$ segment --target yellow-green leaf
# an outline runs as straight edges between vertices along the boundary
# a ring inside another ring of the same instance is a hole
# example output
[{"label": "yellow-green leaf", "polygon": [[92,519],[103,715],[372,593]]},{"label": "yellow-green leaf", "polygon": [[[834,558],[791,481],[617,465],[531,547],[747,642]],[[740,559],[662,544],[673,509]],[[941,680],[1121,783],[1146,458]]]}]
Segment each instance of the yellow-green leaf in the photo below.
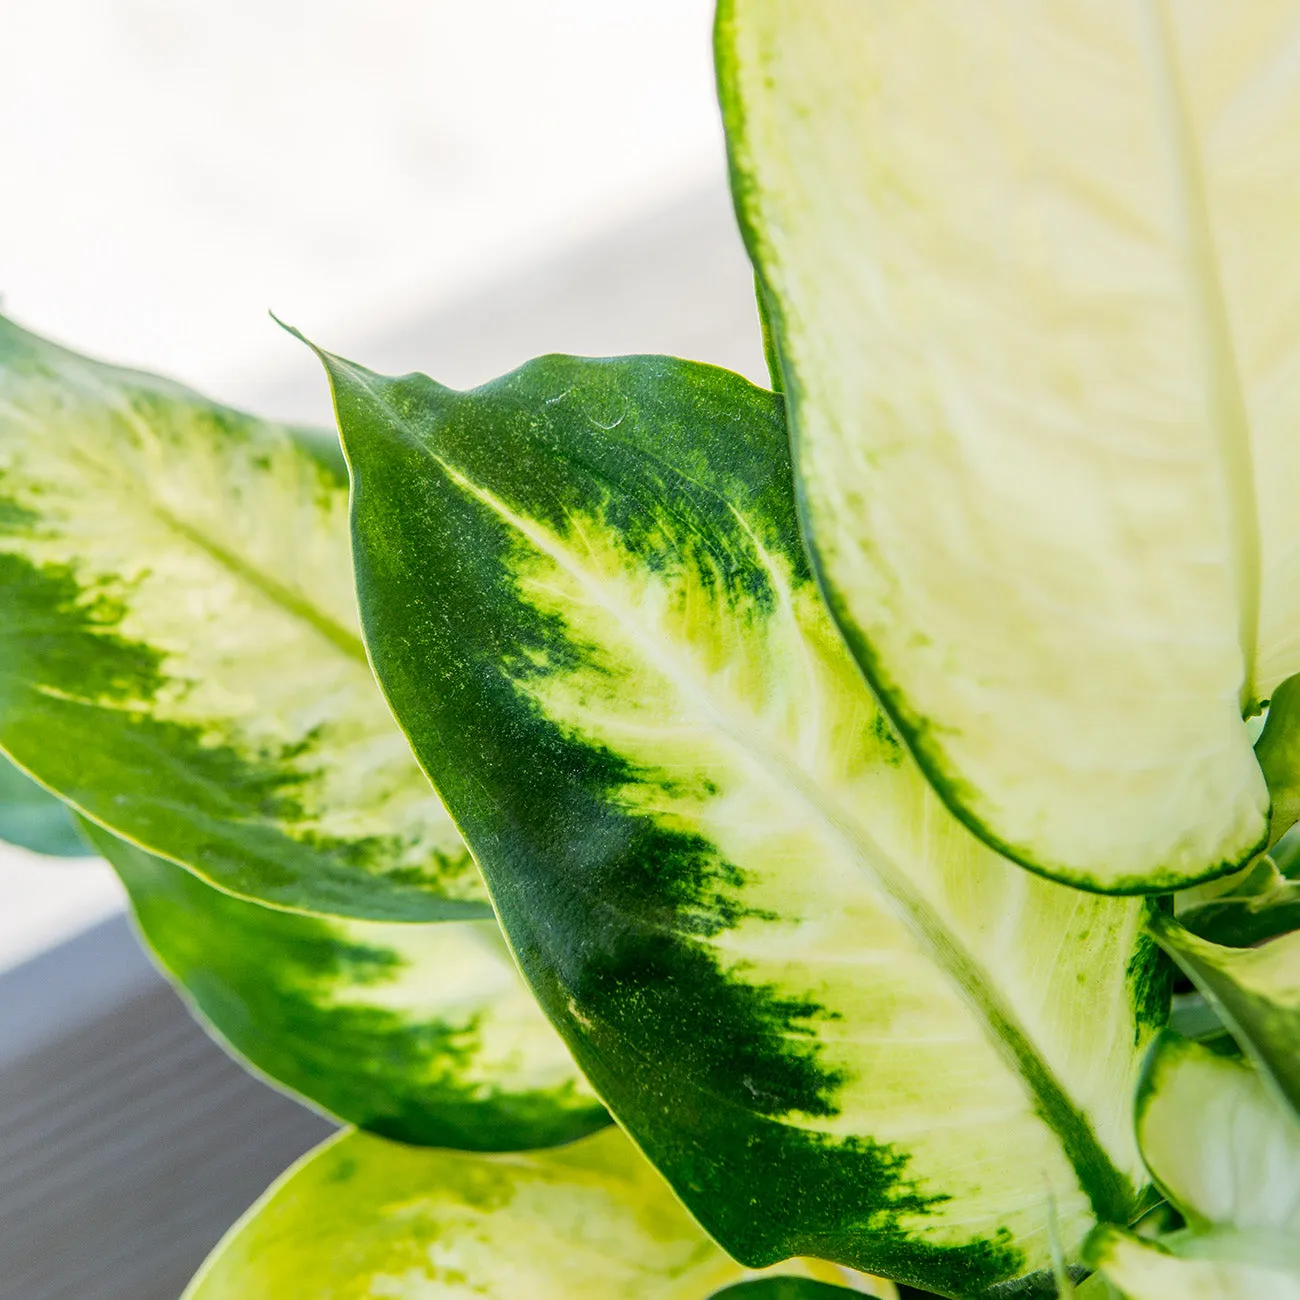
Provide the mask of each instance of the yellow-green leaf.
[{"label": "yellow-green leaf", "polygon": [[807,1254],[962,1297],[1049,1263],[1049,1203],[1055,1198],[1066,1248],[1074,1248],[1096,1215],[1125,1217],[1140,1177],[1128,1101],[1151,1028],[1164,1019],[1167,988],[1154,946],[1141,935],[1145,903],[1082,894],[1040,879],[999,858],[946,812],[880,712],[824,609],[800,544],[780,400],[723,371],[664,358],[542,359],[484,388],[457,394],[418,375],[392,381],[326,356],[353,475],[355,555],[366,639],[390,702],[477,856],[523,971],[599,1093],[705,1226],[735,1256],[756,1267]]},{"label": "yellow-green leaf", "polygon": [[569,1146],[545,1152],[489,1156],[412,1148],[356,1132],[328,1142],[289,1171],[233,1229],[186,1291],[187,1300],[458,1300],[705,1300],[717,1288],[747,1275],[704,1235],[622,1133],[614,1128]]},{"label": "yellow-green leaf", "polygon": [[1168,915],[1155,914],[1150,924],[1159,944],[1177,961],[1274,1087],[1300,1117],[1300,932],[1294,932],[1251,949],[1233,949],[1212,943],[1189,933]]},{"label": "yellow-green leaf", "polygon": [[1238,873],[1185,891],[1176,898],[1176,917],[1183,926],[1200,937],[1230,947],[1248,947],[1274,937],[1300,929],[1300,833],[1293,832]]},{"label": "yellow-green leaf", "polygon": [[[1281,1255],[1266,1252],[1266,1244],[1248,1236],[1182,1238],[1175,1242],[1150,1242],[1120,1228],[1106,1225],[1094,1233],[1088,1243],[1088,1260],[1130,1300],[1300,1300],[1300,1251],[1282,1249]],[[1266,1243],[1275,1249],[1280,1243]]]},{"label": "yellow-green leaf", "polygon": [[1268,794],[1243,720],[1300,666],[1300,532],[1293,497],[1300,470],[1300,316],[1300,63],[1291,58],[1297,12],[1291,0],[1257,0],[1247,5],[1079,0],[969,8],[943,0],[867,4],[859,0],[722,0],[717,49],[737,205],[773,318],[789,400],[803,514],[816,564],[844,634],[919,761],[953,810],[986,840],[1033,869],[1092,890],[1156,893],[1229,872],[1262,848],[1268,833]]},{"label": "yellow-green leaf", "polygon": [[1084,1253],[1094,1268],[1131,1300],[1289,1300],[1300,1293],[1300,1119],[1268,1087],[1248,1061],[1167,1033],[1157,1043],[1138,1093],[1136,1127],[1144,1159],[1161,1188],[1186,1218],[1188,1227],[1149,1242],[1113,1227],[1100,1228],[1089,1240]]},{"label": "yellow-green leaf", "polygon": [[375,1132],[408,1142],[476,1150],[518,1150],[570,1141],[606,1125],[608,1117],[521,979],[494,920],[398,924],[292,914],[227,895],[182,868],[135,847],[86,822],[87,837],[112,864],[126,886],[137,923],[147,943],[201,1020],[250,1065],[337,1116]]},{"label": "yellow-green leaf", "polygon": [[161,379],[94,363],[0,321],[0,748],[90,819],[236,893],[292,909],[403,920],[490,917],[471,858],[394,725],[374,682],[359,634],[348,551],[346,475],[334,439],[253,420]]},{"label": "yellow-green leaf", "polygon": [[1300,1240],[1300,1119],[1275,1096],[1248,1061],[1219,1053],[1202,1044],[1166,1034],[1156,1046],[1138,1094],[1136,1121],[1139,1144],[1147,1165],[1159,1185],[1194,1227],[1202,1231],[1215,1227],[1275,1233]]},{"label": "yellow-green leaf", "polygon": [[1255,745],[1255,753],[1269,789],[1271,800],[1270,839],[1277,842],[1300,818],[1300,676],[1293,676],[1282,683],[1273,693],[1264,727]]}]

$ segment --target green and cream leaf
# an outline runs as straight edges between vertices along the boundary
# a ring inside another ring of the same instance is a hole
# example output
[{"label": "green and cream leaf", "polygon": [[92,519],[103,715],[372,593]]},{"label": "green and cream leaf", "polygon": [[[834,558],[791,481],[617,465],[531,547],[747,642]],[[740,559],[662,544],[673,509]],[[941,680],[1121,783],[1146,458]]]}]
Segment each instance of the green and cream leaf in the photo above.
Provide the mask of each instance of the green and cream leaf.
[{"label": "green and cream leaf", "polygon": [[[1300,667],[1300,535],[1293,502],[1300,465],[1296,298],[1300,283],[1300,63],[1286,57],[1295,33],[1293,0],[1212,6],[1091,0],[985,7],[972,25],[951,4],[722,0],[716,50],[737,206],[775,331],[790,407],[801,507],[816,567],[845,636],[919,761],[953,811],[990,843],[1033,869],[1091,890],[1159,893],[1229,872],[1262,848],[1269,834],[1269,795],[1244,720]],[[1296,811],[1278,785],[1274,837]]]},{"label": "green and cream leaf", "polygon": [[[458,1300],[613,1300],[706,1300],[716,1289],[748,1275],[704,1235],[621,1131],[613,1129],[552,1151],[505,1155],[473,1155],[403,1146],[356,1132],[327,1142],[285,1174],[229,1233],[186,1291],[185,1300],[310,1297],[314,1300]],[[796,1263],[788,1271],[807,1274],[808,1269]]]},{"label": "green and cream leaf", "polygon": [[93,821],[242,895],[291,909],[399,920],[487,917],[491,914],[464,844],[413,760],[372,679],[358,628],[348,548],[346,474],[334,439],[253,420],[161,379],[97,364],[56,347],[0,319],[0,749]]},{"label": "green and cream leaf", "polygon": [[144,939],[200,1020],[252,1067],[344,1120],[400,1141],[473,1150],[518,1150],[570,1141],[606,1125],[608,1117],[521,979],[494,920],[398,924],[292,914],[227,895],[182,868],[84,823],[87,836],[118,871]]},{"label": "green and cream leaf", "polygon": [[1300,1117],[1300,932],[1294,932],[1255,948],[1243,949],[1227,948],[1196,937],[1166,914],[1153,914],[1151,928],[1157,940],[1193,982],[1278,1093]]},{"label": "green and cream leaf", "polygon": [[1300,1261],[1293,1250],[1277,1258],[1267,1253],[1262,1242],[1245,1235],[1185,1237],[1154,1242],[1108,1224],[1094,1231],[1087,1245],[1087,1261],[1123,1293],[1124,1300],[1300,1300]]},{"label": "green and cream leaf", "polygon": [[326,356],[353,477],[355,558],[367,642],[386,694],[480,863],[523,971],[599,1093],[709,1231],[753,1267],[807,1254],[964,1297],[1048,1263],[1048,1201],[1054,1197],[1067,1246],[1076,1245],[1094,1218],[1126,1216],[1140,1172],[1128,1104],[1147,1040],[1167,1011],[1164,972],[1143,930],[1144,903],[1082,894],[1038,879],[996,856],[945,811],[874,702],[823,607],[800,544],[780,400],[723,371],[668,359],[543,359],[473,393],[455,393],[419,376],[391,381]]},{"label": "green and cream leaf", "polygon": [[1300,837],[1294,831],[1243,870],[1228,877],[1185,891],[1175,897],[1177,921],[1197,936],[1228,947],[1248,947],[1300,928],[1300,878],[1295,874],[1300,866]]},{"label": "green and cream leaf", "polygon": [[1286,1238],[1300,1239],[1300,1119],[1278,1099],[1248,1061],[1172,1035],[1165,1035],[1156,1045],[1137,1096],[1136,1121],[1138,1140],[1145,1162],[1160,1187],[1198,1232],[1219,1228],[1276,1233]]},{"label": "green and cream leaf", "polygon": [[[1085,1246],[1085,1259],[1129,1300],[1290,1300],[1300,1292],[1300,1118],[1249,1061],[1236,1054],[1226,1036],[1212,1044],[1192,1041],[1166,1032],[1154,1046],[1137,1097],[1136,1130],[1143,1157],[1156,1182],[1187,1225],[1157,1239],[1142,1239],[1111,1225],[1097,1230]],[[1186,951],[1173,945],[1176,923],[1164,922],[1160,939],[1188,965]],[[1209,957],[1200,952],[1195,959],[1202,967]],[[1204,942],[1185,935],[1193,946]]]}]

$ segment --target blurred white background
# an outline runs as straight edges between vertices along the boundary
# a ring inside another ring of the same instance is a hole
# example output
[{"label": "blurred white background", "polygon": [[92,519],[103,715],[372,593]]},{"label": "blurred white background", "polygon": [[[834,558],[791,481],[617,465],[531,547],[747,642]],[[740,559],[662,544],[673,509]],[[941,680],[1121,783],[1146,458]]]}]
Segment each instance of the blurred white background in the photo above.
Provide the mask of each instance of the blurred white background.
[{"label": "blurred white background", "polygon": [[[0,202],[0,308],[21,323],[81,351],[163,373],[258,413],[324,423],[329,417],[327,391],[307,353],[268,320],[269,308],[330,348],[385,371],[421,368],[452,384],[477,383],[542,351],[672,351],[763,373],[747,265],[730,220],[711,62],[712,0],[227,0],[8,0],[0,5],[0,114],[4,135],[3,198]],[[120,906],[116,885],[98,863],[58,864],[0,849],[0,967],[10,965]]]},{"label": "blurred white background", "polygon": [[482,278],[534,263],[678,191],[721,178],[723,164],[710,61],[711,0],[224,0],[11,0],[0,8],[0,121],[5,122],[5,200],[0,206],[0,279],[7,311],[33,327],[211,390],[228,389],[271,364],[301,359],[265,317],[269,307],[343,351],[380,325],[471,289]]}]

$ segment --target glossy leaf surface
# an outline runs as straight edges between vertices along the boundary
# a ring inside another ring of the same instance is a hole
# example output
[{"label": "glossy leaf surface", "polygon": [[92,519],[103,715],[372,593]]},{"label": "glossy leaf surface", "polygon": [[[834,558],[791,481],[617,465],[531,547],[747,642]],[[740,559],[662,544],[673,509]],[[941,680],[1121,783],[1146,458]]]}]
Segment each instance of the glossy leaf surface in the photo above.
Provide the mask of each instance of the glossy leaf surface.
[{"label": "glossy leaf surface", "polygon": [[92,820],[238,893],[294,909],[397,919],[490,916],[471,858],[416,765],[373,680],[359,634],[348,551],[346,474],[333,439],[259,422],[156,378],[80,359],[0,319],[0,747]]},{"label": "glossy leaf surface", "polygon": [[1268,794],[1242,719],[1300,667],[1300,533],[1292,497],[1300,472],[1297,286],[1300,233],[1300,64],[1290,59],[1296,11],[1289,0],[1239,6],[1091,0],[981,8],[978,21],[952,0],[867,5],[855,0],[723,0],[717,55],[738,209],[772,312],[789,399],[803,512],[815,560],[844,633],[922,765],[955,811],[992,844],[1038,871],[1094,890],[1156,892],[1228,872],[1264,845]]},{"label": "glossy leaf surface", "polygon": [[1275,939],[1256,949],[1229,949],[1190,935],[1171,918],[1161,914],[1152,917],[1152,930],[1158,940],[1210,1002],[1246,1052],[1252,1056],[1266,1078],[1300,1117],[1300,931]]},{"label": "glossy leaf surface", "polygon": [[1155,1050],[1139,1092],[1136,1121],[1139,1142],[1146,1164],[1163,1190],[1194,1227],[1202,1230],[1217,1226],[1274,1232],[1300,1240],[1300,1120],[1274,1095],[1249,1062],[1171,1035],[1162,1039]]},{"label": "glossy leaf surface", "polygon": [[1141,929],[1144,903],[1079,894],[1041,880],[998,858],[945,811],[877,708],[822,605],[799,542],[780,400],[723,371],[658,357],[600,362],[548,357],[472,393],[455,393],[419,376],[391,381],[327,356],[354,481],[354,529],[360,598],[370,651],[391,703],[481,864],[510,940],[534,989],[600,1094],[712,1234],[754,1267],[806,1254],[963,1296],[1046,1263],[1048,1193],[1055,1196],[1070,1245],[1098,1212],[1126,1215],[1138,1167],[1127,1102],[1151,1023],[1164,1017],[1164,985]]},{"label": "glossy leaf surface", "polygon": [[115,867],[128,890],[134,914],[147,943],[203,1022],[255,1068],[344,1120],[406,1142],[479,1150],[517,1150],[574,1140],[608,1123],[606,1114],[519,976],[494,920],[399,925],[292,914],[224,894],[175,864],[146,853],[87,823],[88,838]]},{"label": "glossy leaf surface", "polygon": [[0,841],[16,845],[37,853],[57,857],[87,856],[91,851],[76,830],[72,815],[66,805],[0,755]]},{"label": "glossy leaf surface", "polygon": [[746,1273],[709,1241],[621,1132],[614,1129],[549,1152],[489,1156],[411,1148],[356,1132],[326,1143],[288,1172],[227,1236],[186,1292],[186,1300],[310,1297],[314,1300],[458,1300],[613,1300],[701,1300]]}]

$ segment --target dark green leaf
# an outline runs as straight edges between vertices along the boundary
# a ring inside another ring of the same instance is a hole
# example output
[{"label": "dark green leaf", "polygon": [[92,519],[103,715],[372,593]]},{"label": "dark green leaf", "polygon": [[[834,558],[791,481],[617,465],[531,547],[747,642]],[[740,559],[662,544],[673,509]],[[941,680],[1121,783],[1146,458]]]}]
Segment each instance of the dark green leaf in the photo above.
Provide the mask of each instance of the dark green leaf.
[{"label": "dark green leaf", "polygon": [[472,393],[454,393],[420,376],[391,381],[327,356],[353,476],[355,557],[368,645],[390,702],[476,853],[523,971],[599,1092],[704,1224],[735,1256],[756,1267],[807,1254],[963,1296],[1048,1264],[1048,1201],[1055,1198],[1067,1247],[1076,1244],[1095,1214],[1127,1215],[1141,1174],[1127,1104],[1147,1037],[1168,1011],[1163,966],[1142,931],[1143,903],[1081,894],[1039,879],[998,858],[945,811],[877,708],[823,607],[800,545],[780,400],[725,372],[660,357],[597,362],[549,357]]},{"label": "dark green leaf", "polygon": [[607,1116],[519,977],[494,920],[399,925],[293,914],[227,895],[177,865],[152,856],[85,822],[89,839],[113,865],[127,888],[138,925],[163,968],[175,979],[198,1016],[253,1067],[343,1119],[404,1142],[477,1150],[517,1150],[571,1141],[607,1124]]}]

